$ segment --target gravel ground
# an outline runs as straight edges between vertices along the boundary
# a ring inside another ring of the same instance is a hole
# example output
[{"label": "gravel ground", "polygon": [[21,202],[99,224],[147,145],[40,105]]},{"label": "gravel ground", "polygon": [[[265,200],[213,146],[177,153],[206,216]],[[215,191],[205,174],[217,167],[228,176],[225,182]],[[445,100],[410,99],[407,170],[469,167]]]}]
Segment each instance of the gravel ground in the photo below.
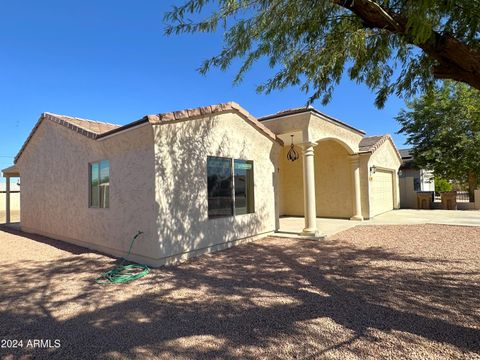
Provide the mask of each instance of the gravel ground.
[{"label": "gravel ground", "polygon": [[[193,359],[216,358],[268,359],[287,358],[314,359],[480,359],[480,228],[436,225],[411,225],[407,226],[362,226],[351,229],[320,242],[279,238],[269,238],[198,258],[178,266],[157,269],[141,281],[121,286],[100,286],[92,282],[98,274],[113,264],[113,259],[85,249],[40,237],[0,231],[0,339],[23,340],[23,349],[0,348],[0,358],[97,359]],[[29,339],[60,340],[62,347],[47,349],[27,347]]]}]

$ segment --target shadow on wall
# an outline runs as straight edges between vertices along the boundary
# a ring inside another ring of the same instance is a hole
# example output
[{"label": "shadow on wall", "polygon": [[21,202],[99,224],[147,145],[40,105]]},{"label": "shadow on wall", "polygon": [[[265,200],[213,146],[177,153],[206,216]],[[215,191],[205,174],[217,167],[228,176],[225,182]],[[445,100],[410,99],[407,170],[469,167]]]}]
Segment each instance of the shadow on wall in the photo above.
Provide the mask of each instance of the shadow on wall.
[{"label": "shadow on wall", "polygon": [[[227,128],[221,125],[232,119],[224,119],[213,116],[206,119],[192,120],[156,126],[154,130],[154,141],[157,146],[155,156],[155,174],[157,195],[155,212],[158,216],[156,221],[159,234],[159,245],[163,256],[176,255],[188,252],[194,249],[204,249],[210,246],[221,244],[275,230],[278,226],[278,206],[275,196],[276,177],[274,164],[277,163],[279,149],[272,143],[266,153],[265,143],[271,141],[259,134],[251,138],[237,134],[234,126]],[[208,219],[207,156],[214,156],[248,160],[254,160],[255,213],[212,219]],[[265,165],[267,161],[270,165],[271,170]]]},{"label": "shadow on wall", "polygon": [[[196,359],[215,358],[256,358],[274,356],[281,358],[316,358],[332,350],[360,357],[375,357],[384,350],[394,357],[408,356],[413,348],[424,354],[428,351],[454,350],[466,357],[480,350],[478,302],[479,282],[465,280],[478,276],[478,272],[447,270],[457,265],[449,261],[397,254],[380,248],[359,249],[344,241],[312,242],[279,239],[267,240],[240,246],[176,266],[153,270],[149,277],[122,287],[102,287],[92,283],[99,270],[108,265],[108,258],[86,254],[68,254],[51,261],[25,261],[20,265],[8,264],[0,269],[0,338],[23,339],[61,339],[62,348],[56,349],[34,349],[29,351],[29,356],[48,359],[127,357]],[[1,358],[23,354],[21,349],[0,349]],[[410,271],[410,265],[421,266],[421,273]]]}]

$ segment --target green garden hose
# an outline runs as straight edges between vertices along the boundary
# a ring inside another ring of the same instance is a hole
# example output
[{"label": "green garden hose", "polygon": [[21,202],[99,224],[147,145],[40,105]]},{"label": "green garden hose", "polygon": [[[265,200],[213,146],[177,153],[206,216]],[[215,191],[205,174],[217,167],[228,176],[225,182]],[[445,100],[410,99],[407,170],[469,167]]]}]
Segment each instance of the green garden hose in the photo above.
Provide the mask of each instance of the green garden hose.
[{"label": "green garden hose", "polygon": [[139,279],[147,275],[150,271],[148,266],[139,264],[135,264],[123,265],[126,260],[127,262],[129,257],[135,241],[143,232],[139,231],[134,237],[132,241],[126,257],[121,259],[123,260],[120,265],[104,273],[99,277],[95,280],[97,284],[118,284],[125,283]]}]

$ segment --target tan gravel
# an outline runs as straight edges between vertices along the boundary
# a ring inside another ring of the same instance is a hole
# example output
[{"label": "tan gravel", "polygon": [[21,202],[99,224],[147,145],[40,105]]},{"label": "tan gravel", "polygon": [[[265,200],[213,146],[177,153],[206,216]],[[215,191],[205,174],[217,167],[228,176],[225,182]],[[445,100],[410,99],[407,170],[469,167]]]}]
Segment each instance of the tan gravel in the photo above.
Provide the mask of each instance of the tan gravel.
[{"label": "tan gravel", "polygon": [[[280,238],[269,238],[205,256],[175,267],[156,269],[146,278],[128,285],[100,286],[93,281],[98,274],[113,264],[111,258],[78,247],[36,236],[0,231],[0,339],[23,339],[24,349],[0,348],[0,358],[99,359],[195,359],[220,358],[265,359],[295,358],[304,359],[480,359],[480,228],[436,225],[412,225],[408,226],[364,226],[353,228],[321,242]],[[28,339],[61,340],[61,348],[41,349],[26,346]]]}]

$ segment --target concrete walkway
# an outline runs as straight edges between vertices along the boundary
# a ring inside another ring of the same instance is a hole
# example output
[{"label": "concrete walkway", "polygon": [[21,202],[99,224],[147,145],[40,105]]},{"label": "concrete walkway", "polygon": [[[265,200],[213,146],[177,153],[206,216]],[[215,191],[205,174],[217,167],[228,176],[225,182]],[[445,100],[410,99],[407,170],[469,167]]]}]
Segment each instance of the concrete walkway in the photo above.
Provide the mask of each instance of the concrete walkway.
[{"label": "concrete walkway", "polygon": [[[358,225],[371,225],[394,224],[398,225],[421,224],[439,224],[469,226],[480,226],[480,210],[463,211],[445,210],[420,210],[402,209],[388,212],[377,216],[371,220],[361,221],[353,221],[341,219],[317,218],[317,226],[321,235],[328,236],[348,229]],[[275,235],[289,237],[297,237],[304,227],[304,221],[303,217],[284,217],[280,219],[280,231]]]}]

